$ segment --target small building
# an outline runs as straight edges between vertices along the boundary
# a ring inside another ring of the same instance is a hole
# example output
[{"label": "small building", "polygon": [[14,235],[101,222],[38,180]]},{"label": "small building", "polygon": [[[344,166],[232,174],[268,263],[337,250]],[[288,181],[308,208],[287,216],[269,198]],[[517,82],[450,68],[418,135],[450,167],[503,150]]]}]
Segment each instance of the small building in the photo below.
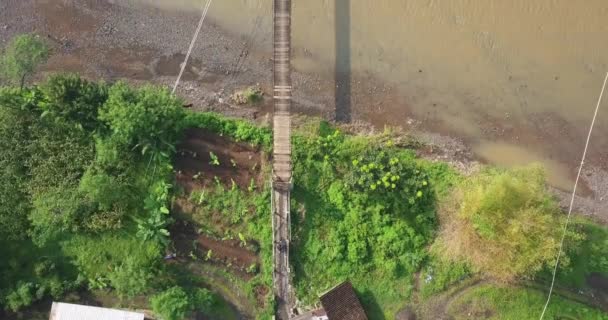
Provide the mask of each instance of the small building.
[{"label": "small building", "polygon": [[98,307],[89,306],[57,302],[53,302],[50,314],[49,320],[144,320],[144,314],[128,311]]},{"label": "small building", "polygon": [[366,320],[368,319],[364,310],[350,282],[347,281],[340,284],[321,296],[320,298],[323,308],[326,313],[329,320]]}]

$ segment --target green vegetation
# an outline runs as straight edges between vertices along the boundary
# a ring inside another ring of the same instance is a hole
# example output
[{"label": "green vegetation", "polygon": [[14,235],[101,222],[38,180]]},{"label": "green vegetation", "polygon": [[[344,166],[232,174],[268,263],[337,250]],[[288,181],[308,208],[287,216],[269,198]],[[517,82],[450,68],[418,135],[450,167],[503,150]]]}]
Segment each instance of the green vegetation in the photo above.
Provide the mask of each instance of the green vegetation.
[{"label": "green vegetation", "polygon": [[[538,319],[546,300],[546,294],[532,289],[495,287],[491,285],[481,285],[465,292],[450,304],[448,312],[454,319],[469,319],[474,318],[511,320],[532,319]],[[554,296],[545,315],[546,319],[608,319],[608,314],[581,304],[564,299],[558,296]]]},{"label": "green vegetation", "polygon": [[245,120],[237,119],[229,119],[213,113],[187,113],[183,121],[183,127],[188,128],[202,128],[214,133],[231,138],[238,142],[248,142],[254,146],[262,146],[265,151],[270,150],[272,143],[272,134],[270,129],[257,126]]},{"label": "green vegetation", "polygon": [[[255,264],[245,266],[239,271],[255,275],[254,277],[245,283],[238,281],[234,281],[236,286],[246,293],[250,300],[256,300],[255,291],[258,286],[270,286],[272,282],[272,246],[270,216],[270,189],[268,184],[259,189],[244,190],[232,181],[231,186],[227,187],[217,180],[212,184],[202,189],[193,191],[189,196],[190,202],[197,205],[189,218],[202,228],[198,231],[212,238],[223,240],[239,240],[240,246],[258,254],[262,260],[259,266]],[[267,319],[272,313],[272,296],[268,294],[265,298],[266,309],[257,311],[260,318]],[[211,261],[215,259],[213,251],[209,250],[206,254],[201,256],[202,260]]]},{"label": "green vegetation", "polygon": [[[487,169],[466,179],[446,165],[418,159],[390,132],[375,136],[348,136],[322,122],[312,129],[308,127],[294,136],[294,199],[292,204],[295,282],[298,298],[313,303],[321,293],[347,278],[353,283],[371,319],[389,319],[412,298],[415,272],[420,270],[417,295],[424,301],[457,285],[464,279],[488,277],[501,281],[513,281],[543,276],[554,259],[563,221],[557,204],[547,191],[541,168],[533,167],[510,170]],[[604,241],[602,234],[607,229],[584,222],[569,233],[568,241],[570,248],[562,261],[565,268],[571,256],[573,263],[565,269],[563,277],[578,277],[576,288],[582,288],[583,279],[591,272],[607,273],[602,256],[605,250],[596,244]],[[582,310],[576,303],[560,299],[556,308]],[[584,234],[598,242],[578,247]],[[525,301],[516,300],[524,308],[542,308],[542,303],[531,305]],[[440,214],[441,229],[437,230],[436,213]],[[592,252],[600,257],[589,258]]]},{"label": "green vegetation", "polygon": [[[154,276],[160,271],[158,264],[162,246],[167,239],[170,173],[170,157],[180,129],[179,124],[184,117],[180,102],[166,91],[151,87],[133,89],[120,82],[112,86],[86,81],[74,76],[54,76],[42,85],[24,89],[0,88],[0,145],[7,152],[1,152],[0,161],[7,169],[1,172],[2,209],[0,214],[2,253],[10,259],[3,267],[0,297],[12,311],[50,294],[57,299],[63,292],[85,285],[91,288],[113,288],[120,297],[133,297],[154,288]],[[23,251],[19,254],[14,254],[17,247]],[[33,268],[23,268],[35,262]]]},{"label": "green vegetation", "polygon": [[[581,218],[577,218],[572,221],[571,228],[581,235],[584,235],[585,240],[573,245],[571,242],[566,243],[570,259],[570,264],[559,269],[557,281],[561,284],[570,287],[580,288],[586,286],[586,277],[593,273],[602,274],[608,278],[608,228],[596,224]],[[542,274],[543,278],[549,279],[550,275],[549,270]]]},{"label": "green vegetation", "polygon": [[[461,259],[469,263],[473,269],[502,282],[514,281],[519,278],[533,276],[550,264],[554,263],[561,236],[561,228],[556,227],[562,224],[559,207],[547,190],[542,170],[538,166],[507,171],[486,170],[477,174],[470,178],[452,193],[451,197],[444,203],[443,229],[439,244],[444,247],[443,254],[446,258]],[[576,233],[570,232],[570,242],[581,237]],[[567,265],[567,256],[562,261],[562,265]]]},{"label": "green vegetation", "polygon": [[429,259],[422,269],[420,276],[420,293],[423,298],[427,298],[435,294],[441,293],[450,287],[467,278],[471,277],[472,273],[466,263],[442,259],[440,255],[431,251]]},{"label": "green vegetation", "polygon": [[[55,76],[38,86],[0,88],[0,249],[0,302],[5,310],[17,311],[47,297],[60,300],[65,293],[86,289],[118,297],[118,303],[128,304],[146,295],[154,312],[164,319],[181,319],[195,313],[231,319],[233,311],[207,287],[228,296],[236,291],[246,293],[238,297],[261,319],[268,319],[273,312],[271,251],[270,186],[258,174],[268,177],[267,155],[272,145],[271,131],[246,121],[225,118],[211,113],[185,112],[181,102],[164,89],[146,86],[137,89],[120,82],[111,85],[87,81],[75,76]],[[292,205],[292,259],[297,297],[305,303],[316,303],[320,294],[344,280],[352,281],[371,319],[389,319],[415,296],[424,301],[449,290],[466,278],[490,277],[504,282],[532,279],[546,280],[554,256],[562,220],[554,200],[547,194],[541,169],[486,170],[466,179],[447,165],[417,159],[409,141],[387,132],[372,136],[351,136],[323,122],[293,135],[294,186]],[[251,144],[261,155],[259,162],[242,165],[238,157],[219,160],[225,153],[210,154],[211,170],[235,173],[234,179],[212,172],[188,173],[196,186],[192,192],[176,185],[172,163],[180,137],[187,127]],[[574,290],[587,288],[586,279],[590,273],[608,274],[608,230],[587,221],[576,220],[568,239],[565,261],[558,276],[558,285]],[[467,291],[451,304],[453,314],[465,316],[463,306],[501,318],[535,314],[542,306],[542,294],[532,290],[484,285]],[[223,259],[220,250],[201,250],[193,239],[200,236],[228,241],[256,256],[242,265],[233,265],[234,260]],[[556,297],[550,308],[553,316],[604,319],[599,311]],[[164,254],[186,249],[180,259],[164,263]],[[171,232],[183,233],[186,245],[181,248]],[[184,202],[188,210],[176,210]]]},{"label": "green vegetation", "polygon": [[368,137],[350,137],[322,123],[316,134],[295,136],[293,157],[295,186],[293,206],[294,218],[294,240],[299,249],[295,250],[296,287],[299,297],[311,302],[315,300],[319,294],[345,279],[349,278],[362,293],[364,302],[369,306],[376,304],[386,314],[394,313],[408,297],[412,289],[411,276],[421,265],[426,256],[425,247],[431,239],[436,225],[434,204],[435,194],[429,175],[424,171],[412,151],[396,147],[388,136]]},{"label": "green vegetation", "polygon": [[162,320],[180,320],[185,318],[190,313],[194,311],[199,311],[203,312],[207,310],[212,306],[214,302],[212,294],[207,289],[201,288],[196,288],[193,293],[188,294],[185,290],[180,287],[172,287],[150,298],[150,303],[155,314],[159,315]]},{"label": "green vegetation", "polygon": [[10,82],[20,84],[20,88],[23,88],[27,77],[33,74],[37,67],[48,59],[49,55],[49,50],[47,44],[37,35],[27,34],[17,36],[11,40],[0,59],[0,75]]},{"label": "green vegetation", "polygon": [[[0,262],[0,301],[5,309],[15,311],[47,296],[60,299],[63,294],[83,287],[92,290],[109,290],[126,302],[140,295],[148,295],[175,284],[175,279],[162,262],[163,252],[170,243],[171,205],[174,195],[172,158],[183,129],[189,127],[200,128],[268,149],[272,140],[270,131],[243,121],[230,120],[213,114],[195,114],[184,111],[181,102],[164,89],[147,86],[135,89],[121,82],[111,85],[86,81],[76,76],[52,76],[44,84],[22,89],[0,88],[0,146],[5,152],[0,153],[0,163],[6,170],[1,170],[0,251],[8,258]],[[269,191],[266,187],[257,189],[253,179],[247,191],[241,191],[234,183],[225,194],[221,184],[216,184],[206,197],[198,196],[202,208],[225,212],[235,231],[221,236],[232,238],[241,235],[245,244],[261,254],[262,265],[247,265],[247,270],[255,276],[243,288],[255,301],[254,288],[271,283],[270,259]],[[204,291],[189,288],[187,312],[226,313],[226,306],[204,303]],[[267,310],[258,310],[261,315],[272,313],[272,296],[268,295]],[[207,221],[201,221],[201,226],[208,225]]]}]

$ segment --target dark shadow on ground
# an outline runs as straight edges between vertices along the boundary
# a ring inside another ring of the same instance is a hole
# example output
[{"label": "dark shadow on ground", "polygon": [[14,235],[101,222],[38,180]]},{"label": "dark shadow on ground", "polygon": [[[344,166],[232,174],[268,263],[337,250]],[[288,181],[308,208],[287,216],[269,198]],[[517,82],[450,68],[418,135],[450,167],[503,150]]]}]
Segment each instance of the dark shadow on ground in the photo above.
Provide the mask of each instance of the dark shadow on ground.
[{"label": "dark shadow on ground", "polygon": [[350,0],[335,0],[335,72],[335,105],[336,121],[341,122],[351,122],[351,23]]},{"label": "dark shadow on ground", "polygon": [[384,320],[386,319],[382,310],[376,299],[375,295],[369,290],[359,291],[357,290],[356,292],[359,298],[368,318],[375,320]]}]

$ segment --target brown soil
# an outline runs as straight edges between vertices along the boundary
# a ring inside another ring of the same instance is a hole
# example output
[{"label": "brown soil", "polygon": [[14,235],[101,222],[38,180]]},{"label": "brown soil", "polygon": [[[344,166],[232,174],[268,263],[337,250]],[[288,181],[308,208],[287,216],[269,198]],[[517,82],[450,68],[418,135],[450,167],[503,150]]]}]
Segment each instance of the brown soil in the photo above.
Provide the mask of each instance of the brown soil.
[{"label": "brown soil", "polygon": [[[205,232],[215,235],[221,236],[227,234],[234,234],[235,232],[233,224],[229,220],[230,218],[218,211],[209,212],[204,216],[205,226]],[[187,197],[177,197],[173,203],[173,212],[181,219],[191,221],[193,222],[200,221],[200,216],[197,210],[197,206],[190,201]],[[249,212],[253,212],[252,208]]]},{"label": "brown soil", "polygon": [[66,37],[71,37],[76,36],[81,37],[89,35],[95,32],[100,23],[99,16],[88,10],[82,10],[78,7],[63,1],[54,1],[44,0],[35,2],[37,12],[43,13],[42,18],[47,30],[53,30],[54,33],[61,34]]},{"label": "brown soil", "polygon": [[[201,129],[187,129],[181,144],[177,147],[177,156],[174,163],[177,171],[176,179],[178,184],[188,193],[195,189],[211,185],[216,177],[226,186],[230,186],[233,180],[241,189],[247,189],[253,179],[256,186],[260,186],[263,181],[261,175],[263,162],[259,152],[248,145],[243,143],[237,143],[225,137],[220,136]],[[219,161],[219,165],[212,164],[211,153],[215,154]]]},{"label": "brown soil", "polygon": [[[154,68],[156,76],[177,76],[181,68],[181,64],[185,58],[185,54],[179,53],[168,56],[162,56],[155,64]],[[186,67],[182,76],[182,80],[197,80],[199,76],[199,73],[202,68],[202,64],[200,60],[196,59],[190,59]]]},{"label": "brown soil", "polygon": [[[172,236],[173,243],[177,252],[178,259],[192,259],[191,254],[196,255],[197,259],[210,263],[216,264],[228,268],[241,277],[245,279],[249,279],[254,275],[246,272],[247,268],[254,264],[258,265],[258,258],[255,253],[241,247],[238,240],[225,240],[225,241],[214,239],[205,235],[198,235],[195,231],[195,227],[187,221],[179,221],[174,223],[170,231]],[[211,257],[208,261],[206,257],[209,250],[212,251]]]},{"label": "brown soil", "polygon": [[254,288],[254,290],[256,301],[258,306],[265,306],[266,302],[266,298],[270,290],[267,286],[259,285]]},{"label": "brown soil", "polygon": [[[174,209],[178,214],[191,215],[196,209],[196,205],[189,201],[187,196],[194,190],[215,184],[215,176],[219,179],[224,186],[230,186],[233,180],[240,188],[247,189],[252,180],[259,186],[262,182],[262,158],[259,152],[247,144],[235,142],[229,139],[202,129],[187,129],[181,142],[177,148],[177,155],[174,161],[175,165],[177,184],[184,189],[186,196],[178,198],[174,203]],[[180,257],[188,257],[193,250],[200,259],[205,259],[208,251],[212,251],[211,258],[207,262],[227,267],[242,278],[249,279],[253,275],[245,271],[252,265],[259,265],[258,258],[255,253],[241,246],[239,240],[231,240],[221,241],[206,235],[200,235],[195,231],[196,226],[185,220],[176,222],[171,233]],[[226,230],[225,222],[217,215],[211,213],[209,223],[217,229]],[[211,152],[218,157],[219,165],[212,164]]]}]

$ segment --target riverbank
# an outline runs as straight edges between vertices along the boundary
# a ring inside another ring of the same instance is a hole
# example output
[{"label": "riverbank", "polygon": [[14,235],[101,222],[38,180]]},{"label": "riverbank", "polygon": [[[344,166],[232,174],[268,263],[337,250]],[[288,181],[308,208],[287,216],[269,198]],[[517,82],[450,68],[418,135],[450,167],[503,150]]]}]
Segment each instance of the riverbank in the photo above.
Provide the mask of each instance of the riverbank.
[{"label": "riverbank", "polygon": [[[14,35],[25,32],[35,32],[47,37],[54,47],[54,54],[43,70],[41,77],[50,72],[65,71],[77,72],[91,78],[111,81],[123,79],[136,83],[147,81],[169,85],[174,81],[198,18],[198,12],[164,11],[156,8],[113,1],[57,1],[12,1],[0,4],[0,42],[2,46]],[[424,119],[415,119],[408,107],[411,102],[399,95],[395,88],[368,74],[351,74],[348,101],[341,100],[354,108],[334,108],[340,90],[331,76],[302,73],[297,71],[293,73],[294,86],[298,88],[294,93],[294,110],[300,113],[319,116],[329,119],[346,119],[377,130],[387,125],[398,125],[405,130],[413,132],[428,146],[423,156],[440,161],[447,161],[466,172],[477,166],[479,161],[497,161],[490,157],[480,158],[467,139],[449,136],[450,132]],[[257,84],[266,92],[271,92],[271,62],[268,55],[254,45],[270,31],[254,28],[244,37],[227,32],[218,27],[212,20],[207,20],[178,92],[196,109],[220,112],[227,115],[260,120],[272,109],[270,98],[255,106],[244,107],[233,104],[230,97],[236,91]],[[575,202],[575,210],[604,223],[608,223],[608,172],[601,168],[601,156],[584,169],[582,195]],[[564,170],[566,176],[554,191],[566,206],[569,202],[568,184],[576,170],[577,152],[569,152],[554,160],[567,163],[572,167]],[[516,128],[501,128],[488,119],[488,134],[499,142],[502,136],[515,134]],[[550,117],[538,119],[547,126],[546,137],[534,137],[534,139],[553,139],[551,134],[560,124],[550,125]],[[313,59],[315,55],[305,50],[296,54]],[[401,119],[408,114],[406,122],[396,122],[395,118]],[[538,157],[533,160],[551,161]]]}]

